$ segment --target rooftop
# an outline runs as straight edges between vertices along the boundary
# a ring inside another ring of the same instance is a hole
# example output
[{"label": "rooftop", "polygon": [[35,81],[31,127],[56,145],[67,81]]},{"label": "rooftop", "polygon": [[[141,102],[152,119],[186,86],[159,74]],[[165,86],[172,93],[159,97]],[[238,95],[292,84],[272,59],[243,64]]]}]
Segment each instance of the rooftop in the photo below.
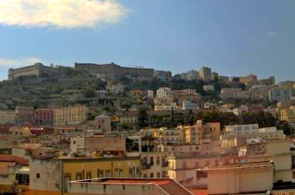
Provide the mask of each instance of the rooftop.
[{"label": "rooftop", "polygon": [[15,162],[21,165],[28,166],[29,164],[29,160],[25,159],[26,158],[10,155],[0,155],[0,162]]},{"label": "rooftop", "polygon": [[[120,194],[130,194],[136,190],[136,194],[147,194],[143,187],[144,186],[150,187],[154,186],[155,187],[165,194],[178,195],[190,195],[194,194],[174,180],[170,179],[145,179],[123,178],[94,178],[92,179],[73,181],[69,181],[69,191],[71,195],[71,193],[80,192],[80,193],[84,191],[88,194],[88,184],[92,184],[91,190],[91,194],[105,194],[105,192],[114,192],[120,188],[117,188],[121,185],[123,186],[120,189]],[[154,194],[158,192],[155,191],[148,194]],[[95,184],[95,188],[93,187]],[[104,189],[103,191],[100,189]],[[113,193],[116,194],[118,193]]]}]

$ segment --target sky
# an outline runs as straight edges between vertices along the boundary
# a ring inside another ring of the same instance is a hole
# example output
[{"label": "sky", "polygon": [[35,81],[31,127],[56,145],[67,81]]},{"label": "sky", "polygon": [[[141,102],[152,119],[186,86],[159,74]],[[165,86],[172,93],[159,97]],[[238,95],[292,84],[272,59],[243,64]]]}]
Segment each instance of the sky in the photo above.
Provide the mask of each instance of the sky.
[{"label": "sky", "polygon": [[37,62],[41,62],[47,65],[51,63],[58,65],[73,66],[75,62],[104,64],[113,62],[122,66],[141,66],[158,70],[168,70],[175,74],[188,71],[192,69],[198,70],[203,66],[210,67],[213,71],[226,76],[245,76],[251,73],[256,74],[259,79],[275,76],[277,82],[288,80],[294,80],[295,66],[295,0],[158,0],[34,0],[0,0],[0,80],[7,79],[8,69],[31,65]]}]

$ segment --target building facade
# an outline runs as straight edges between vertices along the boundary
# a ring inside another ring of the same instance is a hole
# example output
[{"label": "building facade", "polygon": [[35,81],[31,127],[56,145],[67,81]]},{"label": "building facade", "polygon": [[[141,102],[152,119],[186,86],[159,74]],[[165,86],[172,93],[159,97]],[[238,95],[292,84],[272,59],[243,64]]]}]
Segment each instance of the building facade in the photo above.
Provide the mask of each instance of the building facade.
[{"label": "building facade", "polygon": [[77,106],[73,106],[56,108],[52,109],[54,110],[54,124],[55,126],[72,125],[76,125],[81,123],[87,120],[87,107],[83,105],[79,105]]},{"label": "building facade", "polygon": [[16,121],[16,116],[15,111],[0,111],[0,124],[14,124]]}]

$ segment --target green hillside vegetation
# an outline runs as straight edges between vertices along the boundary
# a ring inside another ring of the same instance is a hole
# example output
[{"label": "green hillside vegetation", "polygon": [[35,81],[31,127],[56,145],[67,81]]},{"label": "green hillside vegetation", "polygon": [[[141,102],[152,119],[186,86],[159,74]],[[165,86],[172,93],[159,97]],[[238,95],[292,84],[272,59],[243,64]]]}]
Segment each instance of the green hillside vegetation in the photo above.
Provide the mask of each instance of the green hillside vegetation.
[{"label": "green hillside vegetation", "polygon": [[84,98],[94,97],[95,91],[105,89],[106,83],[95,77],[95,76],[85,72],[76,71],[71,68],[62,67],[60,73],[54,76],[46,76],[46,75],[41,78],[34,76],[30,76],[20,77],[15,80],[9,81],[4,81],[0,83],[0,109],[13,109],[15,106],[20,105],[34,106],[36,108],[40,107],[40,108],[57,105],[63,105],[65,106],[75,104],[79,98],[83,99]]}]

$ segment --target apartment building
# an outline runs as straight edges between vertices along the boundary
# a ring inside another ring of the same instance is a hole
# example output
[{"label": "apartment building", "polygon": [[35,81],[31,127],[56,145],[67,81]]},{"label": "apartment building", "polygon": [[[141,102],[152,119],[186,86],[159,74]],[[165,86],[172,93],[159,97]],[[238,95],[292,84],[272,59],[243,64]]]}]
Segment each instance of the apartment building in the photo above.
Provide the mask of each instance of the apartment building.
[{"label": "apartment building", "polygon": [[200,72],[199,70],[199,74],[202,80],[206,81],[210,81],[212,79],[211,74],[211,68],[205,67],[201,67]]},{"label": "apartment building", "polygon": [[271,88],[268,92],[268,97],[270,102],[281,101],[283,101],[290,100],[292,96],[292,89],[290,88]]},{"label": "apartment building", "polygon": [[0,111],[0,124],[14,124],[16,121],[16,115],[15,111]]},{"label": "apartment building", "polygon": [[280,118],[281,120],[285,120],[291,123],[295,123],[295,106],[292,106],[286,109],[281,109],[280,112]]},{"label": "apartment building", "polygon": [[140,153],[141,157],[141,174],[142,178],[164,178],[168,177],[168,164],[167,153],[165,152],[142,152]]},{"label": "apartment building", "polygon": [[168,87],[163,87],[159,88],[156,92],[156,97],[159,98],[173,98],[173,94],[170,88]]},{"label": "apartment building", "polygon": [[212,140],[217,140],[219,139],[220,131],[220,123],[218,122],[212,122],[204,124],[203,124],[201,120],[198,120],[196,124],[193,126],[185,126],[185,139],[187,144],[201,144],[204,142]]},{"label": "apartment building", "polygon": [[33,122],[34,112],[34,108],[32,107],[21,106],[17,106],[15,110],[16,123],[21,124],[31,123]]},{"label": "apartment building", "polygon": [[76,125],[81,123],[87,120],[87,107],[83,105],[79,105],[77,106],[73,106],[56,108],[52,109],[54,110],[54,124],[55,126],[72,125]]},{"label": "apartment building", "polygon": [[185,154],[172,155],[168,157],[169,166],[168,175],[170,179],[174,179],[186,187],[196,188],[203,188],[207,187],[207,173],[201,169],[213,165],[217,165],[221,163],[231,162],[229,157],[224,157],[217,155],[199,155],[191,154],[183,153]]},{"label": "apartment building", "polygon": [[37,125],[39,125],[44,126],[42,125],[49,126],[53,126],[54,124],[54,110],[52,109],[36,109],[34,112],[35,121]]},{"label": "apartment building", "polygon": [[205,169],[208,175],[208,194],[226,194],[257,193],[265,193],[273,189],[274,169],[275,169],[274,164],[269,161],[262,162],[250,163],[245,163],[217,165],[210,167]]}]

